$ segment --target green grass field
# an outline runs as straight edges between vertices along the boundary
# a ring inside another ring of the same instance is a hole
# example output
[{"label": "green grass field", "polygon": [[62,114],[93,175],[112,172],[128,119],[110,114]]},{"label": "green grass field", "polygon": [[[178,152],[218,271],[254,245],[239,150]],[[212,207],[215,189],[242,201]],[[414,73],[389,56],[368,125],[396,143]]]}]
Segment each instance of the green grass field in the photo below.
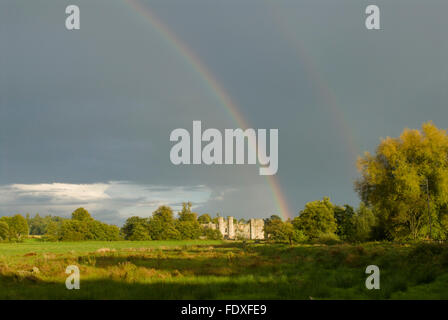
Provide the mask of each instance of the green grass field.
[{"label": "green grass field", "polygon": [[[217,241],[75,242],[46,243],[34,239],[19,243],[0,243],[0,299],[311,299],[402,299],[448,299],[448,247],[444,245],[402,245],[387,243],[374,243],[359,245],[299,245],[252,243]],[[365,267],[372,264],[379,266],[381,273],[381,290],[366,290],[365,285]],[[81,290],[67,290],[65,286],[66,267],[70,265],[78,265],[81,273]]]}]

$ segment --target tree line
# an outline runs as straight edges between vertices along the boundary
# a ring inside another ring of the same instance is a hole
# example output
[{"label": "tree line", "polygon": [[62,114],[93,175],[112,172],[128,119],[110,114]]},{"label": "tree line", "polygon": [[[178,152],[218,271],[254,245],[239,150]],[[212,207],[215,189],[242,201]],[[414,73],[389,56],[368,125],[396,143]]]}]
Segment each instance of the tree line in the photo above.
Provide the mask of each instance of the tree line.
[{"label": "tree line", "polygon": [[222,239],[222,234],[217,230],[205,228],[200,224],[208,223],[212,220],[207,213],[199,217],[197,213],[191,211],[192,204],[188,202],[183,204],[182,210],[178,214],[178,218],[175,220],[173,210],[168,206],[160,206],[149,218],[133,217],[127,219],[122,229],[122,234],[125,240],[182,240],[205,239],[217,240]]},{"label": "tree line", "polygon": [[[421,130],[405,129],[398,138],[383,138],[373,154],[366,152],[357,162],[360,176],[355,182],[354,187],[362,202],[357,209],[347,204],[341,206],[333,204],[328,197],[307,203],[295,218],[284,221],[276,214],[265,220],[265,234],[268,239],[278,241],[300,242],[317,240],[324,241],[341,241],[360,242],[374,240],[420,240],[425,239],[444,240],[448,239],[448,136],[446,131],[436,127],[431,121],[423,124]],[[223,237],[218,230],[204,228],[200,225],[212,222],[217,223],[217,217],[212,219],[209,214],[199,215],[191,211],[191,203],[185,203],[175,219],[173,210],[167,206],[160,206],[149,218],[133,217],[129,218],[121,229],[93,219],[85,209],[80,208],[73,212],[71,219],[48,216],[24,217],[20,215],[0,218],[0,240],[20,240],[29,233],[43,235],[45,240],[60,241],[93,240],[121,240],[214,239]]]},{"label": "tree line", "polygon": [[95,220],[85,208],[78,208],[72,214],[70,219],[50,215],[42,217],[37,213],[33,218],[26,214],[26,218],[19,214],[9,217],[0,217],[0,241],[20,241],[29,235],[39,235],[44,241],[67,241],[100,240],[104,241],[127,240],[139,241],[148,240],[174,240],[207,239],[217,240],[222,238],[221,233],[217,230],[205,228],[201,225],[213,221],[217,223],[216,218],[212,219],[207,213],[199,217],[191,210],[192,204],[189,202],[184,204],[176,219],[173,210],[168,206],[160,206],[149,218],[133,217],[128,218],[122,228]]},{"label": "tree line", "polygon": [[[172,209],[168,206],[161,206],[155,210],[149,218],[135,216],[128,218],[122,228],[112,225],[106,224],[94,219],[86,209],[80,207],[73,212],[70,219],[53,216],[42,217],[38,214],[31,218],[28,214],[25,218],[19,214],[9,217],[0,217],[0,240],[9,241],[20,241],[28,235],[41,235],[44,241],[66,241],[99,240],[105,241],[124,240],[138,241],[151,240],[184,240],[205,239],[218,240],[224,238],[219,230],[204,227],[205,224],[212,223],[218,224],[218,215],[213,218],[207,213],[199,216],[191,210],[192,204],[188,202],[183,204],[182,210],[175,217]],[[292,220],[284,221],[276,214],[265,220],[265,234],[268,239],[276,241],[305,242],[309,240],[332,241],[336,240],[355,241],[366,241],[371,239],[371,232],[376,220],[371,210],[363,205],[357,210],[347,205],[343,207],[333,205],[326,196],[323,200],[315,201],[308,203],[298,216]],[[238,220],[234,218],[234,223],[247,223],[244,219]]]},{"label": "tree line", "polygon": [[327,196],[322,199],[307,203],[304,208],[295,218],[284,221],[277,215],[273,215],[269,218],[265,220],[265,233],[268,240],[279,241],[286,241],[298,243],[302,242],[313,241],[328,243],[332,243],[340,241],[353,242],[363,242],[371,240],[376,240],[376,234],[375,229],[377,225],[375,215],[372,210],[362,203],[356,211],[351,205],[338,206],[333,204]]}]

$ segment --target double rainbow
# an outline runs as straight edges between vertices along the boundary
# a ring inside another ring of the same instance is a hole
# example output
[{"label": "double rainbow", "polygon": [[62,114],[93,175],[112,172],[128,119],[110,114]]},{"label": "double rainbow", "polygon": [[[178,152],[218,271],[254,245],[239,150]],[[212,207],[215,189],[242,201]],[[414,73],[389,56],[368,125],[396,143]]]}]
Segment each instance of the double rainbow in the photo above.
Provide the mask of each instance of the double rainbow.
[{"label": "double rainbow", "polygon": [[[199,75],[204,81],[221,104],[227,109],[231,116],[236,122],[240,128],[245,129],[250,128],[247,122],[230,96],[226,92],[222,86],[190,48],[177,37],[151,10],[148,6],[142,4],[137,0],[125,0],[133,9],[144,17],[159,33],[186,61]],[[266,176],[269,185],[272,190],[274,199],[280,213],[285,220],[293,217],[277,177],[273,175],[271,176]]]}]

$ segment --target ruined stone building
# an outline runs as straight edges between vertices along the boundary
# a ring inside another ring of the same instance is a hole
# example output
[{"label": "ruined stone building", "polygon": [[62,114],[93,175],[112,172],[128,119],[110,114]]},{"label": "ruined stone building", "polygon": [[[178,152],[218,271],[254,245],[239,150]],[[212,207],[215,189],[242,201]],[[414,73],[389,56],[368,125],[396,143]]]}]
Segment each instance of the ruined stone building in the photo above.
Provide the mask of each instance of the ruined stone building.
[{"label": "ruined stone building", "polygon": [[230,216],[226,220],[222,217],[218,217],[218,224],[213,223],[203,224],[204,228],[217,229],[220,231],[224,238],[232,240],[237,239],[265,239],[264,226],[264,219],[252,219],[247,223],[234,223],[234,218]]}]

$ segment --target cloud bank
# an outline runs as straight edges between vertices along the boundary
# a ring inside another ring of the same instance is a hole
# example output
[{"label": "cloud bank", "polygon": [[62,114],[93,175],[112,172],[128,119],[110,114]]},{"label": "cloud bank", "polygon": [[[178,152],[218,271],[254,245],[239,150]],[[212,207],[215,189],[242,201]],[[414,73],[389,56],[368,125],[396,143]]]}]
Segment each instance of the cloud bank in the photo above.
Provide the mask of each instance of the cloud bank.
[{"label": "cloud bank", "polygon": [[150,216],[159,205],[169,205],[176,211],[180,209],[182,202],[191,201],[195,207],[202,205],[210,199],[212,193],[211,189],[204,185],[190,186],[179,186],[145,185],[122,181],[111,181],[104,183],[78,184],[64,183],[18,184],[13,184],[0,186],[0,215],[6,215],[16,213],[34,213],[58,215],[68,217],[77,207],[84,207],[91,212],[95,218],[109,223],[122,224],[126,218],[136,215],[144,217]]}]

